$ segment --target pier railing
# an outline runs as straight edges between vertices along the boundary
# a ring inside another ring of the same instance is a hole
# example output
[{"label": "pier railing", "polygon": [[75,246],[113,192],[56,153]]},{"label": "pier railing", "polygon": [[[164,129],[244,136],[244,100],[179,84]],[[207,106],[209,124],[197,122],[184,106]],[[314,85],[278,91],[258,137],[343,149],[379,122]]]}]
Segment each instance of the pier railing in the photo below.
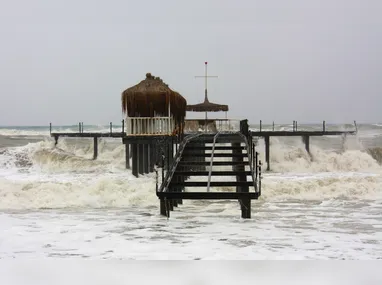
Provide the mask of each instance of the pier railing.
[{"label": "pier railing", "polygon": [[239,131],[240,127],[240,120],[234,119],[206,119],[208,120],[202,119],[186,119],[185,122],[185,132],[191,133],[195,132],[214,133],[224,131]]},{"label": "pier railing", "polygon": [[127,117],[125,127],[126,135],[171,135],[175,128],[175,123],[173,117]]}]

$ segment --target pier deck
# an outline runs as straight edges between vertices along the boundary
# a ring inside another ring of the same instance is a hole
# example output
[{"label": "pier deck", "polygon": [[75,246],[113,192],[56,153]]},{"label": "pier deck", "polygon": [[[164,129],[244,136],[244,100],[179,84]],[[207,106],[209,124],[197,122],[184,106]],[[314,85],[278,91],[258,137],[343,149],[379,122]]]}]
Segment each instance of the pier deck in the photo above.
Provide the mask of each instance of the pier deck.
[{"label": "pier deck", "polygon": [[[125,131],[123,123],[121,132],[114,131],[110,123],[110,132],[84,132],[80,122],[78,132],[50,132],[56,143],[60,137],[69,138],[94,138],[94,160],[98,155],[98,138],[112,138],[121,139],[123,144],[125,144],[126,168],[130,168],[130,159],[132,159],[132,172],[137,178],[141,174],[156,172],[157,176],[156,194],[160,202],[160,214],[169,217],[171,211],[186,199],[201,200],[212,200],[216,199],[239,200],[242,218],[251,218],[251,200],[261,197],[261,172],[262,165],[258,158],[260,154],[255,150],[257,138],[263,138],[265,143],[265,160],[267,164],[267,170],[270,170],[270,137],[301,137],[305,145],[306,151],[310,154],[310,137],[356,135],[357,129],[350,131],[327,130],[324,122],[322,130],[297,130],[297,123],[293,125],[293,130],[286,131],[268,130],[262,130],[261,125],[259,130],[253,131],[249,130],[247,120],[241,120],[239,129],[227,131],[207,132],[191,132],[177,135],[167,132],[158,134],[155,130],[150,133],[138,132],[130,133]],[[232,191],[216,191],[216,187],[232,187]],[[158,171],[155,166],[162,170],[160,187]],[[189,187],[201,189],[189,191]],[[221,180],[214,180],[215,176]],[[192,178],[197,177],[197,182]]]}]

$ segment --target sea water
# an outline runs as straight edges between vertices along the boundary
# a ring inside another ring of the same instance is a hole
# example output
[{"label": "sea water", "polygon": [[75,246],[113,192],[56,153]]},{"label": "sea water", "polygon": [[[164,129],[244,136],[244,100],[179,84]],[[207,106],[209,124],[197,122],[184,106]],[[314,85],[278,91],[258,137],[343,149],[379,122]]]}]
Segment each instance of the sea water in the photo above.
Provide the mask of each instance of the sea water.
[{"label": "sea water", "polygon": [[[159,202],[155,194],[155,174],[151,173],[136,178],[125,167],[124,147],[118,139],[101,139],[99,143],[99,155],[97,160],[92,160],[93,150],[92,139],[73,138],[60,139],[56,148],[47,127],[0,127],[0,259],[21,258],[137,259],[382,259],[382,124],[365,124],[359,126],[358,135],[344,138],[340,136],[311,138],[311,156],[307,153],[300,138],[271,138],[270,172],[263,171],[261,199],[252,201],[252,220],[240,219],[240,207],[237,201],[186,201],[172,212],[169,220],[159,215]],[[85,131],[108,131],[108,126],[85,126]],[[264,161],[264,142],[259,138],[257,150]],[[77,126],[61,126],[53,131],[77,131]],[[275,129],[282,130],[292,129],[291,125],[277,125]],[[322,126],[310,125],[306,129],[315,130]]]}]

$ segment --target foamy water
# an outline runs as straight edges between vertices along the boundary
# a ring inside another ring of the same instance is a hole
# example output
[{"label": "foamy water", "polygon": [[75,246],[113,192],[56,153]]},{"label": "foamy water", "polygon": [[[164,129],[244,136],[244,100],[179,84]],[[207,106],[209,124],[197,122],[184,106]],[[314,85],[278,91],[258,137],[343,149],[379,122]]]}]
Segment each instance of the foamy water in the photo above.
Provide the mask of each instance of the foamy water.
[{"label": "foamy water", "polygon": [[[25,141],[24,146],[7,145],[0,149],[0,258],[43,257],[70,257],[100,259],[334,259],[379,259],[382,255],[382,166],[370,153],[368,149],[381,147],[382,128],[376,125],[362,127],[357,137],[349,137],[345,142],[341,137],[312,139],[311,156],[307,154],[299,138],[271,139],[271,172],[264,172],[262,197],[257,201],[252,201],[252,220],[240,220],[240,208],[237,201],[186,201],[172,212],[169,220],[159,216],[159,202],[155,194],[155,174],[150,174],[137,178],[124,168],[124,149],[119,140],[105,139],[99,143],[99,160],[92,160],[92,140],[72,139],[60,140],[56,149],[47,129],[34,130],[18,128],[19,134]],[[0,134],[7,139],[13,135],[11,129],[2,128]],[[264,149],[263,140],[259,140],[258,150],[263,161]],[[41,142],[28,143],[28,136],[40,136]]]}]

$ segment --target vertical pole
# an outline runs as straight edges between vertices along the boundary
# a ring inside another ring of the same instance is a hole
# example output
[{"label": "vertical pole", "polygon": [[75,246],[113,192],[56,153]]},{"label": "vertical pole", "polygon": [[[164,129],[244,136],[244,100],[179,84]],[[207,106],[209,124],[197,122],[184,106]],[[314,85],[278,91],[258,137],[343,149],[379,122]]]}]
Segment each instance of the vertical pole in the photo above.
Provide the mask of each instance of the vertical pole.
[{"label": "vertical pole", "polygon": [[81,133],[81,125],[80,121],[78,125],[79,127],[79,133]]},{"label": "vertical pole", "polygon": [[323,121],[323,132],[327,131],[326,130],[326,123],[327,122]]},{"label": "vertical pole", "polygon": [[306,135],[302,137],[303,141],[305,145],[305,148],[308,154],[309,153],[310,155],[310,136]]},{"label": "vertical pole", "polygon": [[149,172],[149,147],[147,143],[142,145],[143,149],[143,167],[144,173],[148,174]]},{"label": "vertical pole", "polygon": [[136,177],[138,177],[138,145],[136,143],[132,143],[134,144],[131,144],[132,158],[132,174]]},{"label": "vertical pole", "polygon": [[262,120],[260,120],[260,127],[259,128],[261,133],[262,129]]},{"label": "vertical pole", "polygon": [[55,147],[58,143],[58,138],[60,138],[56,135],[55,137],[54,135],[55,143]]},{"label": "vertical pole", "polygon": [[166,201],[162,198],[160,198],[160,214],[163,216],[167,216],[166,205]]},{"label": "vertical pole", "polygon": [[144,162],[142,161],[144,161],[143,157],[144,159],[144,149],[142,144],[138,144],[138,172],[139,174],[143,174],[144,172]]},{"label": "vertical pole", "polygon": [[273,132],[275,129],[275,125],[273,120]]},{"label": "vertical pole", "polygon": [[125,131],[124,125],[125,121],[123,118],[122,123],[122,133],[126,132]]},{"label": "vertical pole", "polygon": [[51,122],[49,126],[51,127],[49,127],[50,131],[50,135],[52,132],[52,124]]},{"label": "vertical pole", "polygon": [[110,122],[110,135],[112,132],[112,122]]},{"label": "vertical pole", "polygon": [[125,161],[126,169],[130,169],[130,146],[126,141],[125,148]]},{"label": "vertical pole", "polygon": [[241,202],[241,217],[244,219],[250,219],[251,217],[251,199],[249,198],[245,198],[240,200]]},{"label": "vertical pole", "polygon": [[270,168],[270,138],[269,136],[265,136],[265,149],[266,155],[267,169],[269,172]]},{"label": "vertical pole", "polygon": [[295,131],[297,131],[298,130],[297,125],[297,121],[295,121]]},{"label": "vertical pole", "polygon": [[261,196],[261,182],[262,176],[261,178],[262,170],[262,163],[263,162],[259,161],[258,171],[259,179],[259,184],[258,182],[259,190],[259,196]]},{"label": "vertical pole", "polygon": [[154,165],[156,161],[156,157],[155,155],[156,151],[155,150],[155,146],[153,142],[152,142],[149,147],[150,156],[149,159],[149,171],[152,172],[154,171]]},{"label": "vertical pole", "polygon": [[258,171],[258,153],[256,150],[255,155],[255,162],[254,164],[256,165],[254,165],[256,178],[257,180],[259,172]]},{"label": "vertical pole", "polygon": [[93,137],[93,159],[96,160],[98,156],[98,139],[97,137]]},{"label": "vertical pole", "polygon": [[164,174],[165,162],[165,156],[163,152],[162,154],[162,159],[161,157],[162,165],[162,185],[164,182],[164,178],[165,178]]}]

